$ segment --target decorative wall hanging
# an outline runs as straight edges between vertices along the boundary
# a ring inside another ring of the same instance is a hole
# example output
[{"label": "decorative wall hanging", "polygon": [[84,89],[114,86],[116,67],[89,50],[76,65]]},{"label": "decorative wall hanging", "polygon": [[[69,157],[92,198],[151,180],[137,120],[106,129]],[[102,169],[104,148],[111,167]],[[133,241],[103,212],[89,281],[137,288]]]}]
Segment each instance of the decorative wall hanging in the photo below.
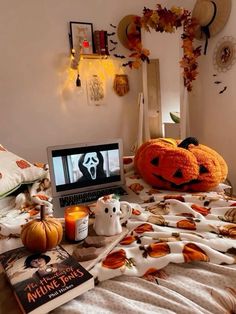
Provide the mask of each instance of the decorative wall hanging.
[{"label": "decorative wall hanging", "polygon": [[219,72],[225,72],[229,70],[235,62],[236,60],[236,39],[231,36],[224,36],[224,37],[220,39],[216,46],[214,50],[213,57],[213,64],[215,69]]},{"label": "decorative wall hanging", "polygon": [[205,40],[204,54],[206,54],[207,47],[209,38],[217,34],[222,30],[226,23],[229,17],[231,10],[231,0],[213,0],[215,1],[207,0],[197,0],[192,13],[192,17],[198,21],[199,25],[196,30],[195,37],[200,40]]},{"label": "decorative wall hanging", "polygon": [[104,99],[105,94],[104,89],[104,84],[103,80],[97,75],[95,74],[87,78],[87,89],[88,103],[92,105],[96,105],[97,106],[102,105],[102,102]]},{"label": "decorative wall hanging", "polygon": [[92,23],[78,22],[70,22],[70,35],[69,33],[71,48],[71,52],[75,54],[75,47],[79,44],[80,49],[80,53],[85,54],[92,54],[94,50],[93,45],[93,27]]},{"label": "decorative wall hanging", "polygon": [[93,27],[92,23],[76,22],[70,22],[70,27],[69,38],[71,53],[71,69],[76,70],[77,72],[77,77],[75,83],[76,87],[81,87],[81,80],[79,72],[79,63],[81,55],[82,54],[92,54],[94,50],[93,43]]},{"label": "decorative wall hanging", "polygon": [[129,92],[129,85],[128,76],[124,74],[116,74],[114,80],[113,88],[117,95],[119,96],[123,96]]},{"label": "decorative wall hanging", "polygon": [[117,34],[120,41],[124,47],[132,51],[136,46],[141,44],[141,30],[140,26],[136,23],[135,22],[138,17],[135,15],[128,15],[124,17],[123,17],[119,23],[118,25]]},{"label": "decorative wall hanging", "polygon": [[[180,63],[181,68],[183,68],[183,73],[184,85],[188,91],[192,91],[192,81],[196,79],[198,73],[197,70],[198,66],[197,59],[201,54],[201,48],[199,47],[194,48],[193,43],[194,37],[198,24],[196,20],[191,18],[191,12],[183,8],[177,7],[173,7],[169,10],[158,4],[156,10],[151,10],[148,8],[144,8],[142,16],[134,16],[132,22],[135,23],[137,28],[142,28],[147,31],[153,29],[157,32],[164,32],[173,33],[179,27],[183,26],[183,31],[182,38],[183,42],[182,46],[183,50],[183,57]],[[122,65],[127,66],[131,68],[139,68],[142,62],[149,62],[149,50],[143,47],[140,41],[132,41],[136,44],[132,48],[132,52],[129,56],[129,61]],[[129,25],[126,27],[120,28],[119,32],[123,31],[123,35],[119,33],[118,37],[122,39],[122,36],[127,38],[126,32]]]}]

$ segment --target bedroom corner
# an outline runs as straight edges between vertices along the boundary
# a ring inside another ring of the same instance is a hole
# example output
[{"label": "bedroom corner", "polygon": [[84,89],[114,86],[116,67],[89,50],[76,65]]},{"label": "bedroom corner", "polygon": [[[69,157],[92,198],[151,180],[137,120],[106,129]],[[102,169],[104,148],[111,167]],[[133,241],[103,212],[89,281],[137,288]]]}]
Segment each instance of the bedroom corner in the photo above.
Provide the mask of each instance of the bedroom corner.
[{"label": "bedroom corner", "polygon": [[235,99],[236,45],[235,24],[236,0],[118,0],[66,0],[1,0],[0,5],[1,26],[0,75],[1,116],[0,153],[0,313],[56,314],[119,313],[161,313],[165,314],[236,313],[236,169],[234,148],[236,128],[234,117],[236,113]]}]

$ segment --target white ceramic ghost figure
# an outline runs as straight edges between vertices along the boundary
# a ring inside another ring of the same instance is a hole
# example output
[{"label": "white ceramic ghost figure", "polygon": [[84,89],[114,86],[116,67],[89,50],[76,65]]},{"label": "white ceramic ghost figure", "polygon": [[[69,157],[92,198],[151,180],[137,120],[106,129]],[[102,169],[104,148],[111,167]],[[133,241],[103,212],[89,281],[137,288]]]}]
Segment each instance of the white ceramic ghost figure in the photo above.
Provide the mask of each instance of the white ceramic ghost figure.
[{"label": "white ceramic ghost figure", "polygon": [[110,236],[118,234],[122,232],[122,223],[128,220],[131,215],[132,211],[132,207],[128,202],[122,201],[121,202],[117,199],[110,196],[105,196],[98,199],[94,213],[95,213],[95,219],[93,227],[97,235],[101,235]]}]

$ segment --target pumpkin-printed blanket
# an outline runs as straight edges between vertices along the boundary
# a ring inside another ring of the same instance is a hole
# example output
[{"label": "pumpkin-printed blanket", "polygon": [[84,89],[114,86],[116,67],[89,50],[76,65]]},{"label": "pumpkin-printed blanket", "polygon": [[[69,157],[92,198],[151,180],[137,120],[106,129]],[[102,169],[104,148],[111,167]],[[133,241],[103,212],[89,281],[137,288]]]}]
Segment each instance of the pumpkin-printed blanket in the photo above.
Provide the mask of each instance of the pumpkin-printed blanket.
[{"label": "pumpkin-printed blanket", "polygon": [[[134,173],[132,159],[128,157],[125,161],[126,184],[140,196],[141,204],[132,204],[132,216],[126,226],[129,232],[111,252],[91,270],[99,284],[92,290],[54,310],[53,313],[130,313],[208,313],[236,313],[236,200],[225,195],[221,189],[206,193],[177,193],[153,189]],[[4,250],[16,245],[21,240],[5,237],[11,235],[18,236],[22,225],[32,217],[37,216],[37,205],[33,204],[20,209],[15,208],[15,197],[11,196],[0,201],[0,234],[4,234],[0,247]],[[5,277],[1,277],[0,283],[0,308],[12,313],[18,313],[16,302]]]},{"label": "pumpkin-printed blanket", "polygon": [[127,225],[129,232],[120,242],[111,253],[110,253],[94,268],[93,273],[98,280],[101,281],[124,274],[133,276],[146,277],[154,276],[158,275],[159,271],[170,263],[186,263],[195,261],[208,262],[216,264],[236,264],[236,205],[234,201],[225,199],[214,193],[202,196],[198,195],[171,195],[165,194],[159,195],[159,201],[146,205],[133,204],[133,214]]},{"label": "pumpkin-printed blanket", "polygon": [[157,276],[160,270],[170,263],[207,262],[218,264],[236,264],[236,200],[228,197],[219,186],[216,191],[200,193],[183,193],[160,191],[152,188],[144,182],[141,177],[133,172],[133,161],[131,157],[125,160],[126,179],[127,185],[136,193],[140,196],[143,204],[132,204],[133,210],[131,218],[126,226],[129,230],[128,235],[116,246],[114,250],[103,259],[93,270],[93,273],[99,282],[117,276],[124,275],[144,277]]},{"label": "pumpkin-printed blanket", "polygon": [[[191,194],[154,190],[133,172],[133,158],[124,159],[127,186],[140,196],[140,204],[132,204],[132,215],[126,226],[129,231],[128,235],[117,245],[111,253],[94,268],[93,272],[97,279],[101,281],[124,274],[133,276],[146,277],[154,274],[170,263],[187,263],[193,261],[209,262],[217,264],[236,264],[236,200],[226,196],[223,192],[216,191]],[[18,209],[10,206],[16,206],[16,201],[19,196],[7,198],[2,200],[6,204],[0,209],[0,213],[6,213],[0,219],[0,232],[4,235],[19,235],[22,225],[30,219],[38,215],[37,207],[39,203],[35,201],[35,188],[37,191],[41,182],[37,182],[29,190],[32,196],[30,205]],[[49,189],[39,191],[41,202],[44,198],[50,199]]]}]

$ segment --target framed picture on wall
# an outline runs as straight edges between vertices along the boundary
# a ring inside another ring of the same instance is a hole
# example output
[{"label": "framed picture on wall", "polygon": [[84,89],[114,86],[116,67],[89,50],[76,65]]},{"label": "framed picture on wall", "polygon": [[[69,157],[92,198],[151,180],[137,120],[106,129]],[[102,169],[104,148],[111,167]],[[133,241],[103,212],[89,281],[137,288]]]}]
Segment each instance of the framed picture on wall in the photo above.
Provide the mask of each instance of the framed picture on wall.
[{"label": "framed picture on wall", "polygon": [[87,94],[88,104],[91,105],[99,106],[104,104],[105,92],[105,83],[103,79],[97,74],[93,74],[88,76],[86,81],[87,89]]},{"label": "framed picture on wall", "polygon": [[78,22],[70,22],[70,35],[69,33],[70,39],[70,44],[72,53],[76,53],[74,52],[79,49],[79,53],[84,54],[91,54],[94,52],[93,41],[93,27],[92,23]]}]

